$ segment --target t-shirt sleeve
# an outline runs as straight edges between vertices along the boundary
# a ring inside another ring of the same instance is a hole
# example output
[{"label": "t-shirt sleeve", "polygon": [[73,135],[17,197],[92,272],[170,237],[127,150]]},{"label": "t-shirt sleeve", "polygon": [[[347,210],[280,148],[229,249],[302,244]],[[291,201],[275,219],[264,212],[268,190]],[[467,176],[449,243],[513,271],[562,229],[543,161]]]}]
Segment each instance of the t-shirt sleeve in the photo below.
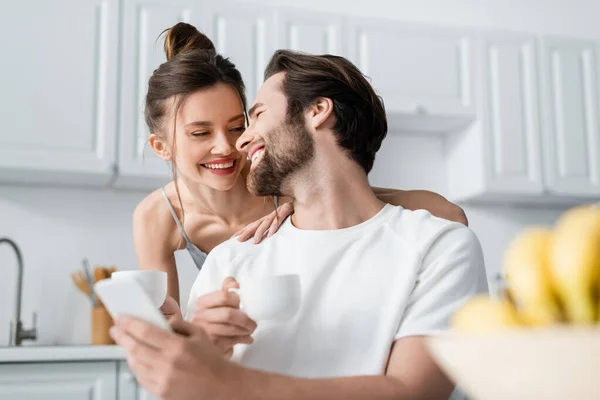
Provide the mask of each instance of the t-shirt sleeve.
[{"label": "t-shirt sleeve", "polygon": [[448,329],[451,315],[472,296],[477,293],[478,281],[478,275],[484,273],[484,262],[481,246],[475,234],[467,227],[457,223],[451,225],[434,240],[423,256],[422,266],[411,294],[397,333],[395,339],[410,336],[435,334]]},{"label": "t-shirt sleeve", "polygon": [[221,279],[222,274],[218,271],[223,271],[223,266],[218,253],[213,250],[207,257],[191,289],[185,315],[184,316],[185,320],[190,320],[195,311],[195,305],[198,298],[208,293],[221,289],[223,279]]}]

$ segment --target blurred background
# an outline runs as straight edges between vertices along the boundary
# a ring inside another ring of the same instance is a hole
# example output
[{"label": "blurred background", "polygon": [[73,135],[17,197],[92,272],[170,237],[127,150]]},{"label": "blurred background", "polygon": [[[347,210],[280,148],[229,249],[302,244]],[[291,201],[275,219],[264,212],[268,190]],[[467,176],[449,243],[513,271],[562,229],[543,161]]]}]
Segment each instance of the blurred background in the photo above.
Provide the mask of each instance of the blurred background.
[{"label": "blurred background", "polygon": [[[600,41],[600,2],[589,0],[373,0],[362,2],[331,0],[0,0],[0,237],[10,237],[21,247],[24,263],[22,315],[27,325],[34,310],[38,316],[38,345],[87,344],[90,338],[90,306],[69,278],[72,271],[80,267],[83,256],[95,264],[113,265],[120,269],[138,269],[132,238],[132,212],[140,200],[170,179],[169,166],[156,158],[146,143],[147,129],[143,119],[143,102],[149,76],[164,59],[159,33],[179,21],[189,21],[213,39],[218,51],[230,57],[243,73],[250,102],[261,83],[264,67],[275,48],[290,48],[316,53],[331,53],[349,57],[367,76],[384,99],[391,127],[369,179],[374,186],[435,191],[462,206],[484,249],[488,289],[495,294],[502,254],[511,237],[527,224],[550,225],[567,206],[600,199],[599,59]],[[16,275],[13,254],[9,246],[0,246],[0,347],[7,343],[14,304]],[[177,255],[183,304],[197,272],[186,251]]]}]

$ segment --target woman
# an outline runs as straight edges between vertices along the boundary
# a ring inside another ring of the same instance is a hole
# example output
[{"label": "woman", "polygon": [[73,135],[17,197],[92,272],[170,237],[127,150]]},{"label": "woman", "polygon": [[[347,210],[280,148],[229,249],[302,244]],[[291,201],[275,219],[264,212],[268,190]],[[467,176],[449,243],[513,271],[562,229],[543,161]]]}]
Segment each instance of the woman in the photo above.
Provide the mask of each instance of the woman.
[{"label": "woman", "polygon": [[[216,53],[213,43],[193,26],[185,23],[179,23],[167,31],[164,44],[167,60],[150,77],[145,109],[145,118],[151,133],[149,142],[157,156],[172,163],[173,181],[164,187],[152,193],[139,204],[134,213],[134,240],[140,268],[166,271],[168,275],[168,294],[179,302],[178,276],[174,255],[175,251],[186,247],[199,270],[208,252],[237,233],[239,240],[246,240],[253,235],[257,244],[268,229],[270,235],[274,233],[283,219],[293,211],[289,202],[274,210],[273,200],[256,197],[248,192],[245,180],[250,163],[235,147],[235,142],[245,129],[247,105],[241,75],[231,62]],[[375,193],[383,201],[409,209],[423,208],[440,217],[467,223],[460,208],[434,193],[423,191],[398,191],[374,188]]]}]

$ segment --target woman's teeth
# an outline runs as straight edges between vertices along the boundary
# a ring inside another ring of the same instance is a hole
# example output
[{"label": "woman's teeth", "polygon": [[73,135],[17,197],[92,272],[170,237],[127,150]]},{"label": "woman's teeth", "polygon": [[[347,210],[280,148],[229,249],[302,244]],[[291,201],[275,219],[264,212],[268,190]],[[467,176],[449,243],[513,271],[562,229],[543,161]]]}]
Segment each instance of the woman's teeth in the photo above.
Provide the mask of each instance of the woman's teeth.
[{"label": "woman's teeth", "polygon": [[262,149],[260,149],[255,152],[252,157],[252,162],[254,162],[263,154],[264,150],[264,148]]},{"label": "woman's teeth", "polygon": [[227,163],[211,164],[206,164],[202,165],[210,169],[225,169],[233,167],[234,163],[234,161],[232,161]]}]

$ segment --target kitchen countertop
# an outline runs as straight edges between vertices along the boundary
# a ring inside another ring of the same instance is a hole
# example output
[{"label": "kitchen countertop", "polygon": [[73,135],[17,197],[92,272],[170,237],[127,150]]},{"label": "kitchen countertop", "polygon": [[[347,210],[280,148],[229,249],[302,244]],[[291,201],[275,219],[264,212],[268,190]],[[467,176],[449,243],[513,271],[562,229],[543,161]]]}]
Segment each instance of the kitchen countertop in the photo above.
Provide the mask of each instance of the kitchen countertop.
[{"label": "kitchen countertop", "polygon": [[0,347],[0,363],[33,362],[49,362],[72,361],[91,361],[114,360],[125,360],[125,353],[123,349],[116,345],[103,345],[99,346],[85,345],[66,345],[64,346],[32,346],[10,347]]}]

